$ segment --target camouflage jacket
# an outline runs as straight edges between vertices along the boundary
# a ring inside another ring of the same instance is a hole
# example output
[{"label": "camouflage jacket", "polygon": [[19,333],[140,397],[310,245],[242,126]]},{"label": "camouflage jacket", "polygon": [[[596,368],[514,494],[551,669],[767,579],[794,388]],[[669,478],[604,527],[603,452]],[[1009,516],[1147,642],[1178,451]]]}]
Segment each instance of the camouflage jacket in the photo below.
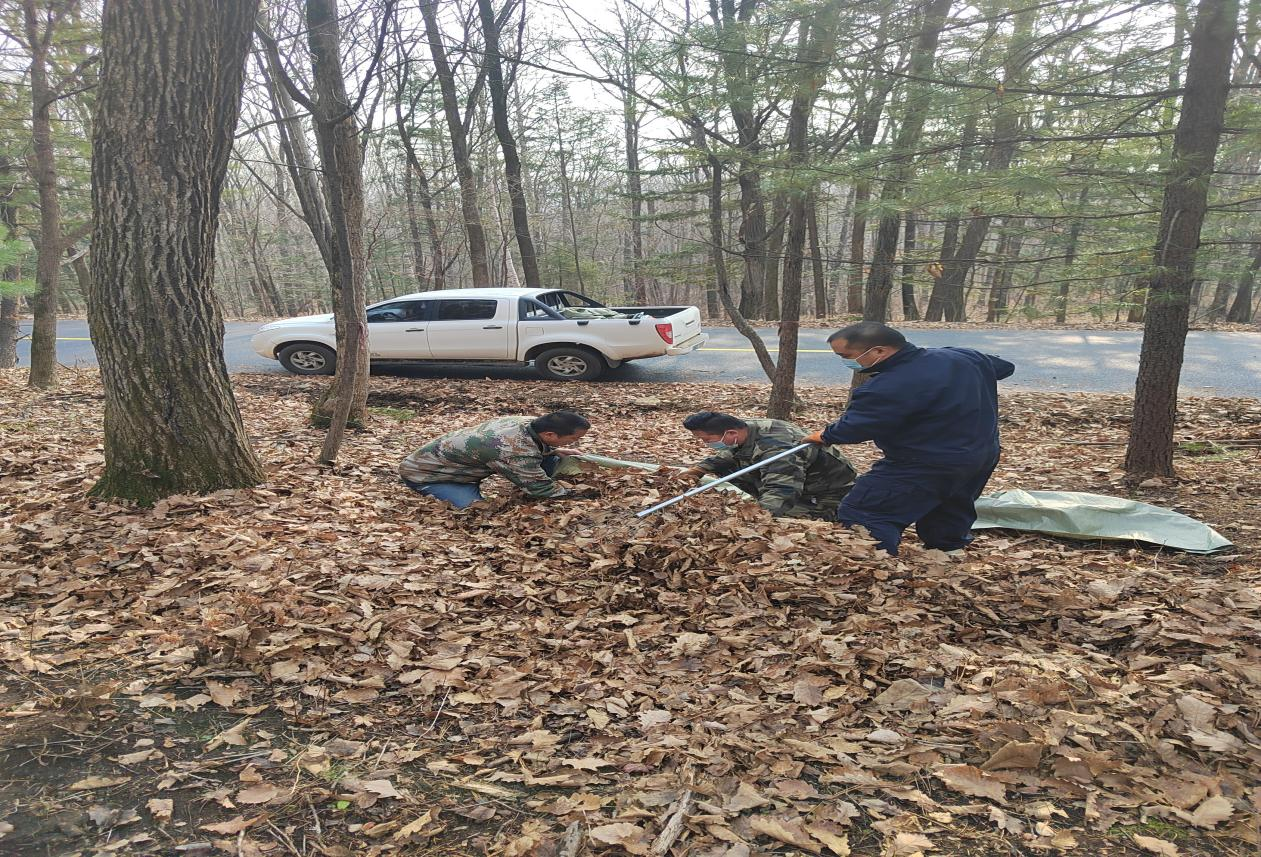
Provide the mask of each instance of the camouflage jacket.
[{"label": "camouflage jacket", "polygon": [[500,417],[469,428],[454,430],[428,442],[405,458],[398,467],[401,478],[413,483],[477,483],[495,474],[502,476],[531,496],[537,498],[555,498],[570,494],[542,470],[542,460],[551,450],[530,426],[531,417]]},{"label": "camouflage jacket", "polygon": [[[835,447],[812,444],[810,448],[778,460],[739,479],[735,484],[755,496],[760,506],[773,514],[786,513],[806,499],[820,500],[843,496],[855,479],[856,473],[848,459]],[[695,466],[708,472],[724,475],[801,443],[807,432],[787,421],[764,419],[747,420],[749,437],[738,447],[720,452],[698,462]]]}]

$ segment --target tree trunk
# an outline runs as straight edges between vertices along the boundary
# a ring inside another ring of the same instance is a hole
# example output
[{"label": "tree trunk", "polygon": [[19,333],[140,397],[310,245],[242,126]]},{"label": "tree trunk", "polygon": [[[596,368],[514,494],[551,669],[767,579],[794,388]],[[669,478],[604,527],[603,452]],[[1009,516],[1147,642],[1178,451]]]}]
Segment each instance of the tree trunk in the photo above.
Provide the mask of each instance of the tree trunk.
[{"label": "tree trunk", "polygon": [[904,228],[902,276],[901,285],[902,311],[904,320],[913,321],[919,319],[920,315],[917,304],[914,288],[914,265],[912,259],[913,253],[916,248],[916,239],[917,223],[913,213],[907,213]]},{"label": "tree trunk", "polygon": [[1252,311],[1253,290],[1256,271],[1261,268],[1261,244],[1257,244],[1252,261],[1249,267],[1240,278],[1234,300],[1226,316],[1226,321],[1232,323],[1249,323],[1252,319]]},{"label": "tree trunk", "polygon": [[763,262],[764,274],[763,310],[768,320],[778,319],[780,315],[780,275],[782,267],[782,255],[787,215],[787,196],[781,191],[775,195],[772,205],[772,213],[770,230],[767,237]]},{"label": "tree trunk", "polygon": [[645,306],[648,302],[644,276],[643,218],[642,213],[643,197],[639,150],[640,119],[634,93],[635,75],[629,38],[629,30],[624,30],[623,55],[624,59],[623,76],[627,87],[622,91],[623,123],[627,172],[627,181],[630,227],[629,241],[631,300],[633,305]]},{"label": "tree trunk", "polygon": [[415,196],[415,172],[409,160],[404,167],[404,186],[406,207],[411,248],[413,276],[421,291],[427,291],[429,287],[429,279],[425,261],[425,253]]},{"label": "tree trunk", "polygon": [[808,232],[813,278],[814,314],[816,318],[825,318],[828,314],[828,300],[817,214],[817,195],[812,194],[808,203]]},{"label": "tree trunk", "polygon": [[881,194],[882,208],[885,212],[880,219],[870,272],[867,282],[863,311],[864,320],[883,322],[888,319],[888,305],[893,283],[893,266],[901,231],[901,203],[914,172],[914,152],[919,144],[930,104],[930,92],[925,84],[915,79],[930,78],[940,37],[952,0],[933,0],[924,13],[923,23],[914,47],[910,63],[912,77],[891,160],[890,172],[883,184]]},{"label": "tree trunk", "polygon": [[1219,322],[1225,314],[1233,289],[1231,278],[1223,276],[1218,279],[1210,305],[1207,309],[1205,315],[1206,320],[1212,323]]},{"label": "tree trunk", "polygon": [[1207,210],[1208,186],[1223,128],[1237,20],[1237,0],[1200,0],[1195,27],[1192,33],[1182,105],[1175,133],[1153,262],[1154,270],[1148,281],[1147,311],[1137,379],[1133,417],[1124,465],[1130,477],[1173,476],[1173,441],[1178,389],[1188,323],[1188,300],[1202,224]]},{"label": "tree trunk", "polygon": [[45,10],[46,21],[40,21],[40,4],[33,0],[23,0],[22,8],[27,43],[31,54],[30,83],[32,118],[32,142],[30,169],[38,192],[39,214],[39,232],[36,244],[36,292],[32,300],[33,322],[31,338],[31,361],[28,386],[47,389],[55,384],[56,366],[56,338],[59,274],[64,242],[61,233],[61,217],[57,187],[57,171],[51,124],[51,109],[55,94],[48,77],[49,53],[56,29],[51,10]]},{"label": "tree trunk", "polygon": [[[17,265],[8,265],[0,273],[0,359],[0,369],[14,368],[17,364],[17,353],[16,344],[19,337],[18,298],[15,285],[20,275]],[[12,160],[0,154],[0,226],[3,230],[3,240],[12,241],[17,237],[17,208],[11,201],[18,185],[13,175],[16,171]]]},{"label": "tree trunk", "polygon": [[365,423],[369,375],[368,335],[366,317],[366,255],[364,250],[362,152],[357,119],[346,89],[341,63],[338,0],[306,0],[306,25],[313,77],[313,122],[324,178],[323,185],[338,276],[333,301],[337,338],[337,364],[332,407],[322,412],[331,420],[318,460],[329,465],[335,461],[348,425]]},{"label": "tree trunk", "polygon": [[492,286],[484,228],[478,201],[476,177],[472,165],[453,72],[447,59],[436,17],[437,0],[421,0],[420,8],[425,24],[428,42],[440,88],[461,195],[461,208],[474,288],[486,288]]},{"label": "tree trunk", "polygon": [[[1074,220],[1070,228],[1067,245],[1065,251],[1065,281],[1060,285],[1056,310],[1056,322],[1062,324],[1066,323],[1067,318],[1071,284],[1067,276],[1068,271],[1076,260],[1080,234],[1084,225],[1081,220]],[[1079,214],[1083,213],[1089,196],[1089,185],[1085,185],[1080,191],[1076,209]]]},{"label": "tree trunk", "polygon": [[[803,266],[807,227],[807,203],[812,190],[798,177],[789,191],[789,221],[786,242],[779,333],[779,351],[767,412],[769,418],[788,419],[797,400],[795,388]],[[790,169],[796,172],[806,167],[808,159],[808,133],[812,111],[819,92],[826,79],[831,61],[836,49],[835,30],[842,0],[829,0],[809,18],[800,20],[796,60],[800,70],[787,125],[787,156]]]},{"label": "tree trunk", "polygon": [[515,237],[520,255],[525,287],[535,289],[542,288],[534,244],[530,229],[526,197],[522,177],[522,168],[517,146],[509,121],[506,86],[503,75],[498,22],[489,0],[477,0],[485,42],[484,62],[487,68],[487,76],[491,99],[493,125],[502,150]]},{"label": "tree trunk", "polygon": [[93,138],[92,190],[95,225],[92,241],[94,260],[88,310],[105,392],[104,423],[105,470],[91,493],[148,503],[175,493],[199,493],[258,484],[265,476],[250,447],[231,389],[223,356],[223,318],[212,288],[219,200],[241,99],[243,68],[259,0],[222,0],[213,4],[190,0],[106,2],[102,22],[102,65]]},{"label": "tree trunk", "polygon": [[865,207],[870,200],[871,182],[859,178],[855,183],[854,201],[849,249],[850,265],[847,277],[846,302],[847,312],[860,314],[864,312],[863,289],[867,271],[865,254],[867,225]]}]

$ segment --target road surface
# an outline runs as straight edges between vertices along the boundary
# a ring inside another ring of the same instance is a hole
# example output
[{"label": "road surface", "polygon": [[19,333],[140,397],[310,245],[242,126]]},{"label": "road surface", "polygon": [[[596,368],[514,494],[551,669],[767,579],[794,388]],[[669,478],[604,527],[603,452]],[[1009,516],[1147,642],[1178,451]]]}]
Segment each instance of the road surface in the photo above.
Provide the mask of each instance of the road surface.
[{"label": "road surface", "polygon": [[[907,331],[910,339],[920,346],[966,346],[997,354],[1018,364],[1016,374],[1003,384],[1005,388],[1029,390],[1132,393],[1142,334],[1136,331],[1097,331],[978,329],[958,330],[924,329]],[[1261,332],[1191,332],[1188,337],[1180,390],[1184,395],[1261,397]],[[653,359],[633,363],[608,376],[611,381],[740,383],[766,380],[747,341],[733,328],[708,328],[712,340],[704,350],[683,357]],[[826,345],[826,330],[802,329],[797,379],[804,384],[849,384],[849,374]],[[283,372],[278,363],[255,355],[248,342],[259,323],[231,322],[226,325],[225,358],[231,372]],[[538,377],[527,368],[466,365],[424,365],[377,370],[402,377],[429,378],[444,377],[534,379]],[[59,321],[58,359],[62,364],[94,366],[96,362],[85,320]],[[18,343],[21,366],[29,363],[29,341]],[[773,328],[759,331],[773,349],[776,340]]]}]

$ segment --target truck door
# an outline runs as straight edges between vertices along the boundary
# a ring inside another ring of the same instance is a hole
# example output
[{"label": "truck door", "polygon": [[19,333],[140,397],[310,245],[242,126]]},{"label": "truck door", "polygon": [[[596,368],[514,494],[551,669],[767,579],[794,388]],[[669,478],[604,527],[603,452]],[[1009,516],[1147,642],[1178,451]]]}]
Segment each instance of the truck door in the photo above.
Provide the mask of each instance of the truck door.
[{"label": "truck door", "polygon": [[515,301],[505,298],[462,298],[458,299],[439,299],[431,301],[433,307],[427,327],[428,344],[432,358],[436,360],[453,359],[508,359],[514,355],[510,354],[511,326],[516,321],[508,316]]},{"label": "truck door", "polygon": [[375,359],[428,359],[430,355],[426,332],[430,301],[402,300],[376,306],[367,311],[369,347],[370,356]]}]

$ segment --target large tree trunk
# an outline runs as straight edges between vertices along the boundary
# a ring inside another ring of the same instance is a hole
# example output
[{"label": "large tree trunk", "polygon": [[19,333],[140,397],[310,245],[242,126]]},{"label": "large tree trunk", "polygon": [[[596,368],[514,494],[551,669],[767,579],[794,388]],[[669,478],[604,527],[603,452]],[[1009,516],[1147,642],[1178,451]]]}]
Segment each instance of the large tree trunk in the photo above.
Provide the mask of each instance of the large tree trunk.
[{"label": "large tree trunk", "polygon": [[775,195],[772,205],[770,229],[766,237],[764,261],[764,275],[763,310],[768,320],[778,319],[780,315],[780,278],[782,267],[784,236],[786,227],[788,202],[785,193],[781,191]]},{"label": "large tree trunk", "polygon": [[491,99],[493,125],[502,150],[514,231],[521,259],[525,287],[535,289],[542,287],[533,240],[530,230],[526,197],[522,177],[522,169],[516,141],[509,123],[506,87],[503,74],[499,38],[499,25],[489,0],[477,0],[485,43],[484,62],[487,68],[487,76]]},{"label": "large tree trunk", "polygon": [[1188,299],[1194,275],[1196,250],[1207,207],[1208,186],[1222,132],[1237,25],[1237,0],[1201,0],[1191,41],[1182,105],[1176,128],[1153,263],[1154,270],[1148,281],[1147,311],[1136,388],[1133,419],[1124,464],[1130,477],[1173,476],[1173,440],[1179,382],[1188,323]]},{"label": "large tree trunk", "polygon": [[[1060,285],[1056,307],[1056,322],[1062,324],[1066,323],[1070,298],[1070,288],[1071,282],[1067,274],[1076,260],[1080,236],[1083,226],[1082,220],[1074,220],[1070,227],[1064,261],[1066,271],[1064,281]],[[1089,185],[1084,185],[1078,196],[1076,211],[1080,214],[1084,212],[1089,193]]]},{"label": "large tree trunk", "polygon": [[313,74],[313,124],[324,175],[323,188],[330,222],[333,251],[338,273],[333,300],[337,339],[337,357],[333,404],[322,411],[331,420],[319,458],[322,463],[334,463],[348,425],[365,423],[369,373],[368,335],[366,317],[366,257],[363,240],[364,203],[361,150],[357,118],[347,93],[341,63],[337,0],[306,0],[307,35]]},{"label": "large tree trunk", "polygon": [[952,0],[934,0],[925,10],[922,26],[912,53],[909,89],[891,160],[890,174],[885,178],[881,194],[882,207],[886,212],[880,219],[870,272],[866,286],[863,314],[864,320],[883,322],[888,319],[888,303],[892,291],[894,263],[901,232],[901,203],[914,172],[914,153],[919,144],[930,104],[930,92],[922,80],[930,78],[940,37]]},{"label": "large tree trunk", "polygon": [[[785,251],[778,358],[767,410],[768,418],[788,419],[797,400],[795,386],[804,255],[807,232],[807,205],[812,189],[799,178],[789,192],[789,219]],[[800,71],[789,115],[787,130],[788,163],[792,170],[802,170],[808,162],[808,134],[813,107],[823,84],[836,49],[835,33],[841,0],[830,0],[809,19],[800,20],[796,60]]]},{"label": "large tree trunk", "polygon": [[404,185],[405,199],[411,248],[413,277],[421,291],[427,291],[429,287],[429,279],[426,267],[425,253],[416,203],[415,182],[415,172],[410,162],[406,162],[404,168]]},{"label": "large tree trunk", "polygon": [[472,165],[453,72],[447,59],[436,15],[437,0],[421,0],[420,8],[425,24],[428,42],[440,88],[461,195],[461,206],[474,288],[486,288],[492,286],[485,233],[478,201],[476,177]]},{"label": "large tree trunk", "polygon": [[39,232],[36,244],[36,294],[32,300],[33,324],[31,339],[31,363],[28,383],[30,387],[43,388],[54,386],[56,370],[56,335],[58,300],[58,281],[64,242],[61,233],[61,218],[57,188],[56,158],[52,137],[51,108],[56,95],[48,78],[49,53],[56,28],[54,14],[58,19],[65,13],[65,9],[45,10],[43,17],[37,0],[23,0],[22,8],[26,39],[31,56],[30,81],[32,128],[31,173],[37,188],[39,207]]},{"label": "large tree trunk", "polygon": [[88,310],[105,392],[104,421],[105,470],[92,493],[147,503],[175,493],[198,493],[257,484],[265,476],[248,443],[223,360],[223,319],[212,289],[219,200],[240,103],[244,63],[259,0],[107,0],[102,19],[102,65],[93,138],[92,190],[95,225],[92,242],[94,260]]}]

